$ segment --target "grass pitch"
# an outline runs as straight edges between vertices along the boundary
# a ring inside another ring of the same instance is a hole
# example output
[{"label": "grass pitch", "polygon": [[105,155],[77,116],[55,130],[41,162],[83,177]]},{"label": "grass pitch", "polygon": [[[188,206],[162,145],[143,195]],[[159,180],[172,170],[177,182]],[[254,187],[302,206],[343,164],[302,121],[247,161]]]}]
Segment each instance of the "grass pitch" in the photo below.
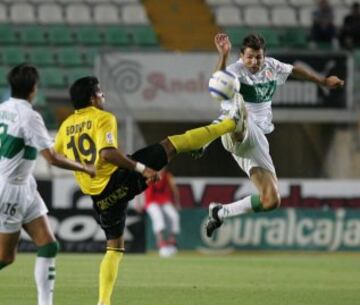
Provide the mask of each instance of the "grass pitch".
[{"label": "grass pitch", "polygon": [[[360,254],[344,253],[321,254],[301,253],[272,253],[243,253],[226,256],[209,256],[187,253],[168,259],[160,259],[155,254],[145,255],[126,255],[122,263],[117,283],[114,292],[112,305],[259,305],[360,305]],[[54,305],[97,305],[97,286],[98,269],[102,256],[90,254],[72,255],[60,254],[57,261],[57,275]],[[36,305],[36,296],[33,275],[34,254],[19,254],[14,265],[0,271],[0,305]]]}]

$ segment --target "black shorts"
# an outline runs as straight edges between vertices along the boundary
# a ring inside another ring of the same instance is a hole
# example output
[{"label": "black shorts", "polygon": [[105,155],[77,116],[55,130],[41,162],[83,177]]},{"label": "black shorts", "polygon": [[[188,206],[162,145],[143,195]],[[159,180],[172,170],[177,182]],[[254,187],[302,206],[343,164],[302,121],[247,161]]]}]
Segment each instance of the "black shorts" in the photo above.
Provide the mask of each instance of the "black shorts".
[{"label": "black shorts", "polygon": [[[98,195],[92,195],[93,205],[95,212],[95,218],[105,233],[107,240],[119,238],[123,235],[125,224],[128,202],[147,188],[146,182],[142,175],[134,171],[126,170],[118,168],[112,175],[105,189]],[[156,170],[159,170],[167,164],[167,157],[165,151],[159,143],[140,150],[136,152],[130,157],[137,161],[139,161]]]}]

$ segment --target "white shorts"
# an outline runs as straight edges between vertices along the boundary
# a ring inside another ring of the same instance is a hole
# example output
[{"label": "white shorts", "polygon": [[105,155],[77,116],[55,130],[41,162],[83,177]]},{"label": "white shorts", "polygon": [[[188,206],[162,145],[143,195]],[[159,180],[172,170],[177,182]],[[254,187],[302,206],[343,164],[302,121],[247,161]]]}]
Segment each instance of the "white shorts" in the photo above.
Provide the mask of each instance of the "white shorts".
[{"label": "white shorts", "polygon": [[36,189],[36,182],[31,178],[28,184],[12,184],[0,179],[0,233],[12,233],[20,231],[22,227],[22,225],[28,223],[41,216],[47,214],[48,210],[40,195]]},{"label": "white shorts", "polygon": [[246,174],[250,177],[250,170],[255,167],[259,167],[268,170],[276,176],[276,172],[269,150],[269,144],[267,139],[265,135],[261,129],[257,126],[250,115],[247,120],[247,128],[244,140],[242,142],[234,141],[231,133],[226,134],[221,137],[222,143],[225,149],[230,152],[238,164]]}]

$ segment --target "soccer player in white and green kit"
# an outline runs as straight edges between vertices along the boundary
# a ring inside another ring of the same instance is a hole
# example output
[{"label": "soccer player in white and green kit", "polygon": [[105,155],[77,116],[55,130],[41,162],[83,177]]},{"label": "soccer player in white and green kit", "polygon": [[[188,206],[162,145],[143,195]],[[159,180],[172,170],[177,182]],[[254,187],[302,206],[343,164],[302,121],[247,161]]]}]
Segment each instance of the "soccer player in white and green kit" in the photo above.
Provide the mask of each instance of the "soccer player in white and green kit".
[{"label": "soccer player in white and green kit", "polygon": [[[32,109],[32,101],[36,95],[39,78],[38,70],[30,65],[22,64],[15,67],[9,72],[8,79],[11,91],[11,98],[0,105],[0,270],[15,261],[16,248],[20,235],[20,229],[24,228],[38,248],[34,272],[38,295],[38,305],[53,305],[53,292],[55,276],[55,257],[58,251],[58,245],[49,224],[46,206],[38,192],[35,180],[32,174],[35,164],[38,152],[51,164],[65,169],[84,172],[93,176],[95,175],[94,167],[69,160],[55,152],[52,147],[53,141],[49,134],[39,113]],[[7,304],[13,304],[12,300],[1,300]]]},{"label": "soccer player in white and green kit", "polygon": [[[280,198],[275,168],[269,152],[269,144],[265,135],[273,131],[271,100],[278,86],[284,84],[289,75],[299,79],[311,81],[319,85],[332,89],[344,86],[344,81],[335,76],[321,77],[300,66],[283,63],[273,58],[265,56],[265,41],[259,34],[251,34],[244,38],[239,60],[231,65],[226,66],[228,56],[231,50],[231,43],[227,35],[222,33],[215,36],[215,44],[219,54],[219,61],[216,70],[226,70],[234,74],[241,83],[240,92],[244,101],[247,120],[245,126],[241,132],[233,132],[222,136],[222,143],[226,150],[230,152],[238,164],[249,177],[256,187],[259,193],[248,196],[238,201],[229,204],[211,203],[209,207],[209,218],[206,228],[207,237],[211,237],[214,231],[221,226],[226,218],[252,212],[264,212],[272,210],[280,206]],[[229,103],[224,103],[223,112],[229,111]],[[230,107],[238,107],[238,103],[233,102]],[[242,98],[235,94],[235,100]]]}]

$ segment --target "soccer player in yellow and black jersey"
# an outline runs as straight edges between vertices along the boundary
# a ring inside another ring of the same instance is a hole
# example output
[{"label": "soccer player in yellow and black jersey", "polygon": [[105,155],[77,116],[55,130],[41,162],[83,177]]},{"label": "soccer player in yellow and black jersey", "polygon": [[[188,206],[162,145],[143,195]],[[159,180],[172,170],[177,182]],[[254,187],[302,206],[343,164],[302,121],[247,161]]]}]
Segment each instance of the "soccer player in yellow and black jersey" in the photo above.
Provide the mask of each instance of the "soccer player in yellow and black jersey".
[{"label": "soccer player in yellow and black jersey", "polygon": [[235,130],[236,126],[235,120],[230,118],[218,123],[187,131],[183,134],[168,137],[159,143],[148,146],[127,157],[119,148],[117,141],[117,122],[114,115],[103,110],[103,104],[105,99],[97,78],[89,76],[77,80],[70,88],[70,96],[75,112],[66,119],[61,126],[56,138],[54,147],[57,152],[73,160],[88,164],[94,164],[97,172],[96,178],[91,178],[80,172],[75,172],[75,177],[82,191],[86,194],[91,195],[97,221],[105,233],[107,241],[107,250],[100,267],[99,282],[99,305],[110,305],[111,296],[124,250],[123,234],[128,201],[146,189],[148,183],[155,182],[158,178],[158,171],[166,165],[178,153],[194,151],[224,134]]}]

